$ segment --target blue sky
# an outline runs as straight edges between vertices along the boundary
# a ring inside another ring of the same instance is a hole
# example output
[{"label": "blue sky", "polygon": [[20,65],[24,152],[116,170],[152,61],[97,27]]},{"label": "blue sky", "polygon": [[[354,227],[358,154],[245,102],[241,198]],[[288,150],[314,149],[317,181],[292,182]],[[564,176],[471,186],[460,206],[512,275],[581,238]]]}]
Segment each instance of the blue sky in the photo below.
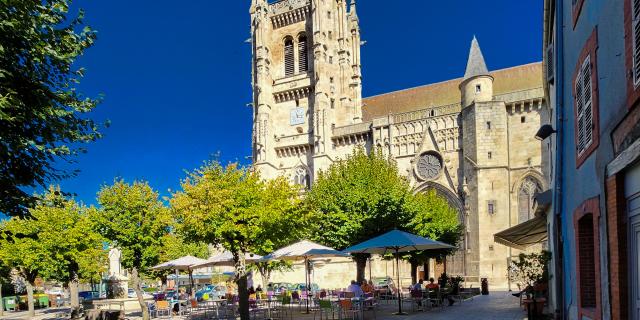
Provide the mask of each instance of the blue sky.
[{"label": "blue sky", "polygon": [[[247,164],[251,151],[251,109],[245,105],[251,101],[251,65],[250,46],[244,41],[249,38],[249,0],[132,1],[128,0],[90,1],[75,0],[74,6],[86,10],[86,22],[99,31],[98,41],[77,64],[87,68],[87,75],[79,89],[88,95],[105,94],[104,101],[91,116],[98,120],[110,120],[112,125],[104,131],[104,139],[88,146],[88,153],[79,157],[73,167],[82,170],[78,176],[61,182],[63,189],[77,194],[80,200],[92,204],[101,185],[112,182],[115,177],[146,180],[164,196],[177,189],[187,170],[191,170],[219,151],[221,161],[240,161]],[[412,0],[398,1],[358,0],[363,40],[368,41],[362,49],[364,95],[368,96],[463,76],[470,42],[473,36],[477,35],[489,68],[493,70],[542,60],[542,1],[528,0],[521,1],[505,0],[480,1],[462,0],[436,1]]]}]

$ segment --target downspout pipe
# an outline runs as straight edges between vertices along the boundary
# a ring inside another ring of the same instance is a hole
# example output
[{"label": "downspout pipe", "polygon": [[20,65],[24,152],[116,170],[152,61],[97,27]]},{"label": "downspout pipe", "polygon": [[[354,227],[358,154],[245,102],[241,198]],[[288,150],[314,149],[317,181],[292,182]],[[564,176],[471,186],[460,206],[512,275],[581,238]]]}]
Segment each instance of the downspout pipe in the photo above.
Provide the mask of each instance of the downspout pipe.
[{"label": "downspout pipe", "polygon": [[562,262],[564,259],[563,240],[557,235],[564,234],[558,231],[563,229],[563,219],[562,214],[564,186],[563,180],[565,167],[564,162],[564,90],[565,83],[564,70],[565,69],[564,62],[564,1],[559,1],[555,3],[555,42],[555,59],[556,71],[555,75],[556,87],[555,93],[556,97],[556,146],[555,144],[556,153],[554,177],[555,183],[554,219],[554,244],[556,253],[556,257],[554,262],[556,271],[556,287],[559,294],[559,298],[557,310],[559,319],[566,319],[564,279],[564,266]]}]

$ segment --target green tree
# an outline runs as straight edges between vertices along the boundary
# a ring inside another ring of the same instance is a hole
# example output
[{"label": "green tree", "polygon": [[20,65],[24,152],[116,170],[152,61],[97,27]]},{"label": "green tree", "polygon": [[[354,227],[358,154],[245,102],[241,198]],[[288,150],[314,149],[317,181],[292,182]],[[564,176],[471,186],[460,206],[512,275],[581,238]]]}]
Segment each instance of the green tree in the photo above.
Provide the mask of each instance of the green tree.
[{"label": "green tree", "polygon": [[43,204],[36,207],[31,214],[35,219],[33,223],[38,223],[38,241],[44,244],[46,249],[54,259],[47,272],[44,276],[46,280],[56,280],[67,283],[70,291],[71,313],[71,319],[79,317],[80,308],[78,287],[81,280],[89,282],[94,281],[104,272],[107,261],[107,254],[103,246],[103,238],[96,232],[93,221],[95,209],[86,207],[72,200],[65,198],[59,188],[50,188],[49,192],[42,199]]},{"label": "green tree", "polygon": [[[415,194],[407,204],[407,210],[412,213],[412,218],[406,227],[413,232],[418,235],[450,244],[457,245],[461,238],[463,233],[462,227],[459,221],[459,212],[449,204],[448,200],[437,193],[436,189],[430,189],[423,193]],[[412,282],[417,282],[417,267],[421,264],[426,264],[431,259],[441,260],[454,253],[456,249],[444,249],[440,250],[433,250],[412,252],[402,257],[411,264]]]},{"label": "green tree", "polygon": [[0,2],[0,139],[2,143],[0,150],[0,183],[3,189],[0,195],[0,212],[10,215],[22,216],[28,213],[27,209],[35,204],[35,197],[23,189],[38,186],[46,187],[47,182],[75,175],[76,171],[62,170],[53,166],[63,161],[72,161],[74,156],[85,150],[78,145],[100,138],[99,125],[86,116],[97,106],[99,100],[83,96],[76,87],[86,71],[76,66],[77,58],[93,45],[96,38],[96,32],[83,23],[83,12],[72,18],[68,17],[69,0],[49,0],[35,1],[5,0]]},{"label": "green tree", "polygon": [[[209,256],[209,249],[207,244],[203,242],[186,242],[182,236],[174,232],[172,232],[165,235],[162,240],[162,247],[159,248],[159,261],[162,262],[170,261],[188,255],[194,256],[203,259],[207,259]],[[173,272],[170,270],[153,271],[156,278],[160,278],[164,285],[167,280],[167,276]]]},{"label": "green tree", "polygon": [[104,186],[98,194],[98,202],[100,206],[95,218],[96,224],[100,234],[109,242],[111,246],[119,248],[122,253],[121,263],[124,268],[130,271],[134,289],[143,313],[143,320],[149,320],[148,310],[142,296],[141,275],[149,273],[149,268],[159,263],[162,240],[169,233],[171,220],[167,207],[160,201],[158,193],[151,188],[146,182],[136,182],[129,184],[121,180],[116,180],[112,186]]},{"label": "green tree", "polygon": [[10,278],[11,267],[7,266],[0,258],[0,317],[3,316],[4,309],[3,300],[3,288],[4,288],[11,283]]},{"label": "green tree", "polygon": [[[321,243],[341,250],[396,228],[430,237],[435,240],[449,240],[442,237],[449,234],[450,223],[458,216],[447,206],[444,211],[432,206],[433,200],[434,196],[415,194],[406,178],[400,175],[396,164],[377,150],[368,154],[362,149],[357,149],[346,160],[334,163],[328,170],[320,173],[313,187],[307,195],[306,202],[313,215],[312,238]],[[357,278],[360,282],[364,279],[366,262],[370,255],[354,255],[357,267]],[[457,221],[453,225],[457,229]],[[448,243],[456,243],[456,240]]]},{"label": "green tree", "polygon": [[40,197],[38,203],[28,214],[34,219],[26,220],[15,217],[3,223],[1,227],[4,234],[0,248],[0,258],[6,264],[18,270],[21,276],[26,280],[30,315],[34,315],[33,287],[37,277],[41,277],[47,280],[55,280],[67,282],[71,291],[72,317],[77,317],[79,308],[78,289],[78,284],[83,275],[94,273],[99,273],[106,260],[106,254],[102,247],[102,238],[94,231],[89,209],[64,196],[58,188],[50,187],[47,193]]},{"label": "green tree", "polygon": [[300,212],[299,188],[291,185],[284,177],[266,181],[262,180],[254,170],[240,167],[236,164],[231,164],[225,167],[216,162],[210,162],[191,173],[182,183],[182,191],[176,193],[171,200],[171,205],[179,220],[178,229],[189,240],[199,240],[219,246],[233,253],[235,268],[235,280],[237,284],[240,301],[240,313],[243,320],[249,320],[247,281],[248,274],[245,258],[246,253],[261,253],[273,251],[276,245],[284,240],[295,239],[302,229],[303,217]]}]

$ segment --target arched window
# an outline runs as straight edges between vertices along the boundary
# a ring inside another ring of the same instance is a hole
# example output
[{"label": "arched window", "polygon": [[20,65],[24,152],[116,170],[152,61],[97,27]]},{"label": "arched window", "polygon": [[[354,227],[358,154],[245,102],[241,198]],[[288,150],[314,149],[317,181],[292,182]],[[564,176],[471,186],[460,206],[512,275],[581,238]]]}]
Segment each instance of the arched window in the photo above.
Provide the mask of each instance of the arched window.
[{"label": "arched window", "polygon": [[518,197],[519,224],[527,221],[534,217],[533,207],[533,203],[536,193],[542,191],[539,182],[535,178],[531,177],[526,177],[523,182],[519,190]]},{"label": "arched window", "polygon": [[307,189],[310,189],[311,185],[311,179],[309,174],[305,167],[297,167],[295,170],[293,179],[295,184],[302,186]]},{"label": "arched window", "polygon": [[308,55],[307,48],[308,48],[306,35],[303,34],[299,36],[298,41],[298,47],[299,69],[299,73],[307,72],[308,70]]},{"label": "arched window", "polygon": [[284,44],[284,58],[285,72],[285,76],[292,76],[295,74],[294,59],[294,47],[293,38],[289,37],[285,39]]}]

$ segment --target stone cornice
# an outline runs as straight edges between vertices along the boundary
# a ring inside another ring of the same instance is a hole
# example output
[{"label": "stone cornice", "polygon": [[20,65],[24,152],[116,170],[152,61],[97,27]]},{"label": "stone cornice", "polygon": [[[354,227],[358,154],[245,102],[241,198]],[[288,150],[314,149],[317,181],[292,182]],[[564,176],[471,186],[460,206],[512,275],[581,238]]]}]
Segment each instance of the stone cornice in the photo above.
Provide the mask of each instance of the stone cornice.
[{"label": "stone cornice", "polygon": [[270,5],[271,21],[275,29],[306,20],[306,19],[310,12],[310,0],[283,0]]}]

